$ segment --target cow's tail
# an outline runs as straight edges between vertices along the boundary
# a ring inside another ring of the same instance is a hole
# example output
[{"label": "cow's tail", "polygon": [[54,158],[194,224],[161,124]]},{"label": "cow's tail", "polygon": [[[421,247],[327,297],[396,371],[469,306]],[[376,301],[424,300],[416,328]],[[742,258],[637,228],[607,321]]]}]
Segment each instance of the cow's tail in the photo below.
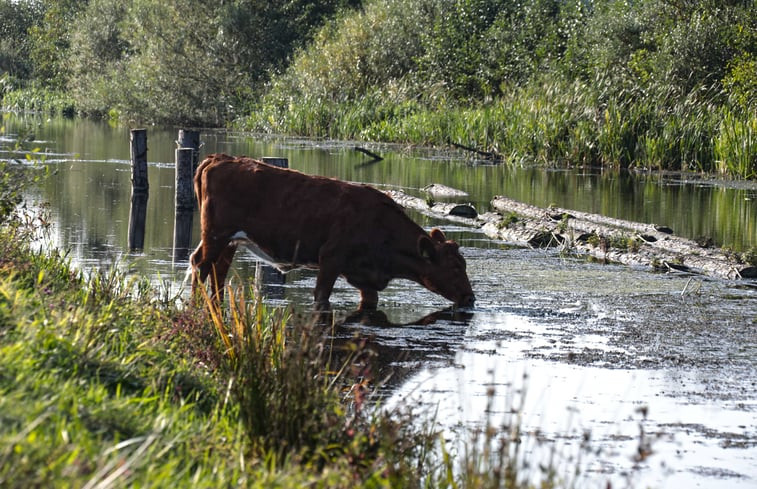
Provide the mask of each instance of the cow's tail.
[{"label": "cow's tail", "polygon": [[199,272],[196,268],[197,262],[201,257],[203,244],[202,239],[194,251],[190,256],[189,263],[183,279],[181,287],[183,289],[192,282],[193,274]]},{"label": "cow's tail", "polygon": [[199,164],[194,176],[194,185],[195,195],[197,200],[198,208],[201,208],[203,199],[202,178],[204,172],[207,167],[215,160],[211,157],[207,157]]}]

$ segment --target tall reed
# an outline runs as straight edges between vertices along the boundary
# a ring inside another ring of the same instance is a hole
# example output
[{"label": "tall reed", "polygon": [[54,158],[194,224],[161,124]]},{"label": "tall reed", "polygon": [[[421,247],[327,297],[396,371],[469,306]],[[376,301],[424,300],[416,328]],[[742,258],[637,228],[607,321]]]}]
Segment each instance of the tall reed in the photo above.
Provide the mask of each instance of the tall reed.
[{"label": "tall reed", "polygon": [[717,169],[720,173],[737,175],[743,178],[757,178],[757,117],[753,114],[737,114],[725,108],[715,138],[714,147]]}]

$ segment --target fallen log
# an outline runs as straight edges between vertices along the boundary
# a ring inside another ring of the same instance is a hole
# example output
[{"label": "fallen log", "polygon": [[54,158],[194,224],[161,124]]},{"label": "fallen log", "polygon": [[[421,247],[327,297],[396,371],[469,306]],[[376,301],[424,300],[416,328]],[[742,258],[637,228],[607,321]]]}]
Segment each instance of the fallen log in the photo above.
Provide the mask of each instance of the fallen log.
[{"label": "fallen log", "polygon": [[[552,240],[556,239],[551,233],[525,226],[507,226],[503,224],[504,220],[500,214],[493,212],[479,214],[472,206],[443,202],[432,201],[409,195],[399,190],[391,190],[386,192],[391,198],[404,207],[415,210],[431,217],[449,220],[461,224],[484,229],[494,229],[498,233],[497,238],[518,245],[538,248],[548,246]],[[467,208],[467,213],[460,212],[460,207]]]},{"label": "fallen log", "polygon": [[482,227],[484,232],[491,237],[508,240],[511,234],[504,230],[514,225],[553,236],[548,245],[561,246],[567,250],[592,256],[601,260],[668,270],[690,271],[728,279],[757,278],[757,266],[743,262],[731,253],[727,253],[720,249],[703,246],[695,241],[672,234],[668,227],[629,221],[557,207],[540,208],[499,196],[492,199],[492,208],[504,217],[499,223],[488,223]]},{"label": "fallen log", "polygon": [[435,198],[447,199],[451,199],[468,197],[469,193],[441,184],[433,183],[422,188],[421,190]]},{"label": "fallen log", "polygon": [[427,215],[482,229],[487,236],[521,246],[536,248],[559,247],[564,251],[593,257],[604,262],[612,262],[661,270],[690,272],[728,279],[757,278],[757,266],[745,262],[735,255],[716,248],[704,247],[694,241],[671,234],[671,230],[663,226],[627,221],[594,214],[554,207],[543,208],[522,203],[499,195],[490,202],[495,212],[479,214],[469,205],[473,212],[463,216],[452,212],[459,204],[429,201],[395,190],[386,193],[404,207],[413,209]]}]

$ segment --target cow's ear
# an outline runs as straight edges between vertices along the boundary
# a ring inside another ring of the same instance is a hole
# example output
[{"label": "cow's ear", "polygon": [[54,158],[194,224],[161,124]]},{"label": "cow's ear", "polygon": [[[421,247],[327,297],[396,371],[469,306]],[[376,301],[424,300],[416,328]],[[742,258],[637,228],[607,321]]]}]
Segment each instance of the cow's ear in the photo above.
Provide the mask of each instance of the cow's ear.
[{"label": "cow's ear", "polygon": [[441,230],[437,228],[433,228],[430,233],[432,240],[442,243],[446,241],[447,239],[445,235]]},{"label": "cow's ear", "polygon": [[423,235],[418,238],[418,251],[421,257],[430,262],[435,263],[437,260],[437,251],[434,242],[427,236]]}]

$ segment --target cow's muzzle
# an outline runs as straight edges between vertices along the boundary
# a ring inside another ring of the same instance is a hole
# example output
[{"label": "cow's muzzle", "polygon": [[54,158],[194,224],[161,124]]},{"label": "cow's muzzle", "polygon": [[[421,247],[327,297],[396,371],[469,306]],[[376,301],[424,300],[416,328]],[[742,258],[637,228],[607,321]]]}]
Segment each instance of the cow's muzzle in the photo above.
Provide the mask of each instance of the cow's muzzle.
[{"label": "cow's muzzle", "polygon": [[456,304],[457,307],[473,307],[475,303],[475,297],[473,294],[469,294],[462,297]]}]

